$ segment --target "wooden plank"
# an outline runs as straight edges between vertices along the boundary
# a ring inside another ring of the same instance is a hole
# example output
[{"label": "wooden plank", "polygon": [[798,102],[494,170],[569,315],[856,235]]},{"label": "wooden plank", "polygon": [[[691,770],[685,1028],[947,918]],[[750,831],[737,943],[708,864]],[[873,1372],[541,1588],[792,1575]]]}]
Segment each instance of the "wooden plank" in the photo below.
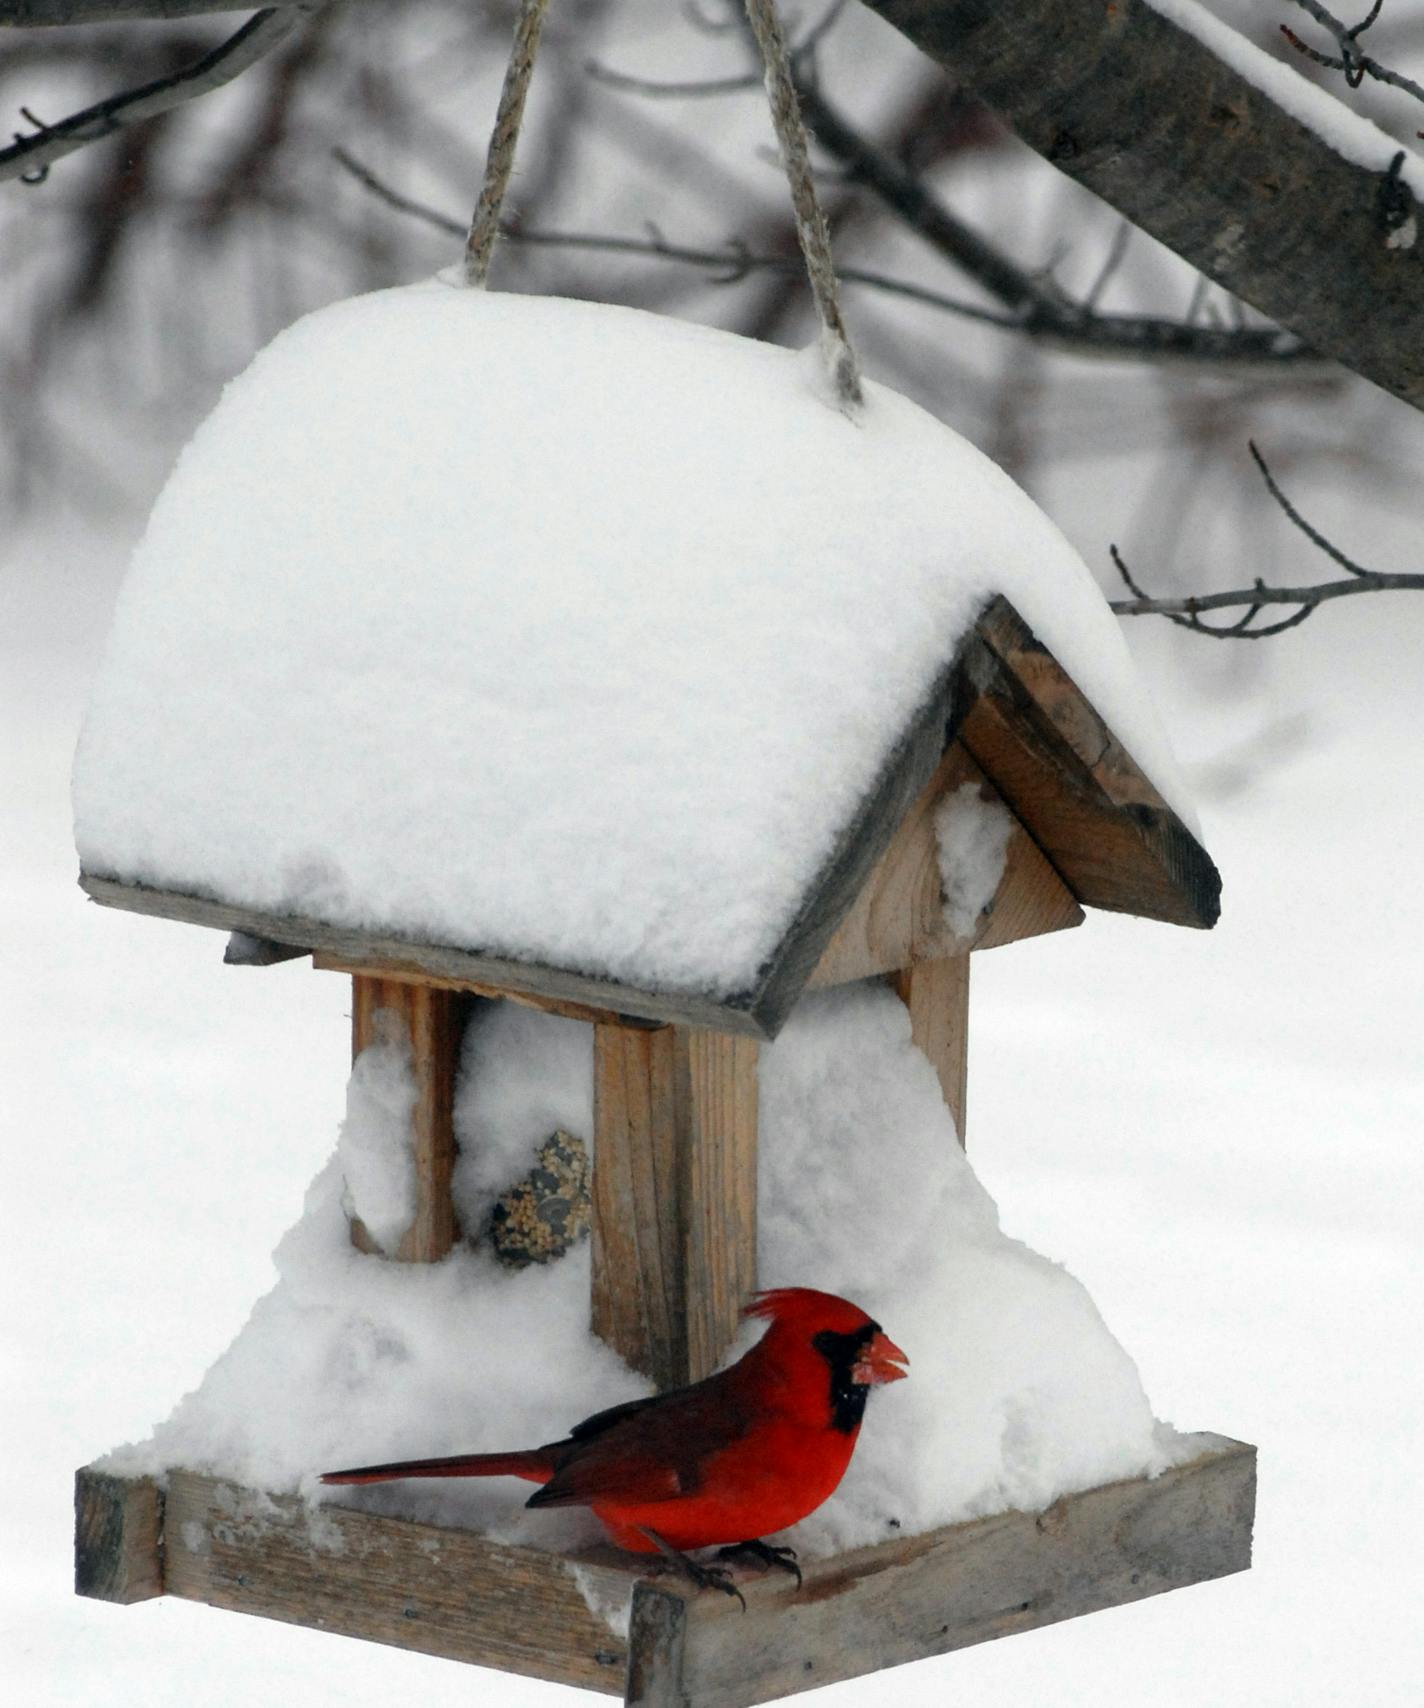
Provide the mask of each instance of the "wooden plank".
[{"label": "wooden plank", "polygon": [[[458,1233],[450,1187],[456,1152],[453,1119],[454,1090],[460,1050],[463,999],[458,993],[400,980],[387,980],[358,975],[353,979],[352,1060],[378,1038],[378,1014],[388,1014],[410,1043],[418,1097],[412,1117],[417,1212],[391,1255],[400,1262],[434,1262],[451,1250]],[[355,1216],[351,1220],[352,1242],[367,1253],[381,1249]]]},{"label": "wooden plank", "polygon": [[75,1591],[80,1595],[126,1605],[165,1594],[163,1534],[164,1496],[153,1480],[124,1478],[86,1467],[75,1473]]},{"label": "wooden plank", "polygon": [[737,1327],[740,1309],[755,1287],[756,1214],[757,1046],[754,1040],[677,1026],[642,1032],[618,1026],[597,1026],[595,1030],[595,1141],[593,1146],[591,1319],[595,1332],[662,1387],[676,1386],[711,1373]]},{"label": "wooden plank", "polygon": [[607,1009],[465,979],[443,978],[424,971],[417,967],[395,961],[370,961],[360,964],[318,950],[311,956],[315,970],[339,972],[352,976],[371,976],[393,981],[425,985],[435,989],[453,991],[488,1000],[507,1000],[523,1006],[592,1024],[616,1024],[641,1028],[655,1027],[665,1023]]},{"label": "wooden plank", "polygon": [[537,1549],[495,1543],[477,1534],[329,1505],[311,1508],[291,1497],[273,1497],[185,1471],[172,1473],[168,1497],[169,1593],[185,1599],[617,1695],[625,1688],[627,1643],[591,1604],[617,1617],[626,1606],[641,1567],[608,1547],[570,1558]]},{"label": "wooden plank", "polygon": [[[1119,1482],[1066,1497],[1041,1514],[1010,1512],[820,1560],[803,1560],[804,1588],[780,1573],[736,1572],[748,1609],[713,1591],[698,1593],[647,1562],[602,1546],[564,1555],[491,1541],[475,1533],[248,1490],[180,1469],[171,1473],[167,1498],[167,1591],[186,1599],[613,1694],[640,1708],[739,1708],[1239,1571],[1249,1566],[1255,1490],[1255,1449],[1217,1436],[1200,1435],[1190,1460],[1156,1477]],[[631,1599],[629,1638],[618,1634]]]},{"label": "wooden plank", "polygon": [[1004,873],[994,897],[969,938],[958,938],[945,920],[935,816],[945,798],[967,784],[978,784],[982,799],[999,801],[997,792],[962,744],[951,743],[931,778],[903,818],[808,980],[808,988],[821,988],[881,974],[973,949],[997,947],[1041,933],[1074,927],[1083,921],[1082,909],[1027,832],[1016,822],[1006,850]]},{"label": "wooden plank", "polygon": [[961,734],[964,742],[1076,896],[1087,905],[1195,927],[1210,927],[1219,915],[1220,876],[1204,848],[1170,808],[1081,692],[1006,601],[998,598],[985,611],[965,658],[965,670],[978,692]]},{"label": "wooden plank", "polygon": [[953,1117],[961,1147],[966,1143],[970,954],[965,954],[922,962],[891,975],[890,983],[910,1011],[913,1043],[927,1055],[938,1076],[944,1099]]},{"label": "wooden plank", "polygon": [[752,993],[719,1000],[701,991],[646,991],[613,980],[450,946],[419,944],[332,925],[306,916],[276,915],[211,899],[125,883],[88,872],[80,872],[80,887],[99,905],[149,916],[301,944],[306,950],[327,952],[353,970],[384,976],[393,966],[463,985],[495,987],[503,994],[544,995],[625,1016],[637,1016],[662,1024],[673,1022],[707,1026],[757,1037],[770,1037],[759,1018],[751,1013]]},{"label": "wooden plank", "polygon": [[253,936],[243,931],[232,931],[224,950],[223,960],[226,965],[266,967],[305,957],[310,951],[302,947]]},{"label": "wooden plank", "polygon": [[680,1644],[667,1641],[667,1620],[652,1629],[652,1642],[662,1644],[646,1664],[635,1650],[629,1674],[654,1678],[657,1687],[638,1699],[651,1708],[740,1708],[1233,1573],[1249,1567],[1255,1484],[1255,1449],[1214,1436],[1198,1436],[1199,1452],[1191,1461],[1154,1479],[1136,1478],[1064,1498],[1042,1513],[1007,1513],[804,1565],[805,1583],[801,1591],[787,1578],[738,1579],[748,1606],[745,1615],[728,1598],[706,1593],[688,1600]]}]

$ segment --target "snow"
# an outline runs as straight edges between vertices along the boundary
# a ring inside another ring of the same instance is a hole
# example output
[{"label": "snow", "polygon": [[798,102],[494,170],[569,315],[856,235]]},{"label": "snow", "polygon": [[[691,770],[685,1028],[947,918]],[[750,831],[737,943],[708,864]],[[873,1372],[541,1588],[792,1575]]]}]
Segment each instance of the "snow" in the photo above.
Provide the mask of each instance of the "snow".
[{"label": "snow", "polygon": [[[1329,89],[1314,84],[1291,63],[1277,59],[1227,23],[1211,14],[1198,0],[1147,0],[1147,5],[1196,39],[1285,111],[1315,133],[1342,157],[1383,175],[1399,152],[1406,155],[1399,175],[1419,198],[1424,199],[1424,159],[1406,149],[1368,118],[1352,109]],[[1387,241],[1388,248],[1409,247],[1413,239],[1400,238],[1396,231]]]},{"label": "snow", "polygon": [[[1133,633],[1184,741],[1234,903],[1213,933],[1167,932],[1110,916],[976,960],[969,1155],[1016,1233],[1071,1264],[1134,1354],[1161,1413],[1261,1443],[1261,1504],[1252,1572],[821,1692],[828,1708],[885,1702],[1087,1708],[1108,1694],[1143,1708],[1314,1708],[1414,1700],[1420,1668],[1416,1544],[1424,1513],[1416,1437],[1424,1374],[1408,1355],[1424,1308],[1417,1248],[1424,1175],[1424,1084],[1417,1041],[1424,1000],[1424,908],[1402,803],[1417,795],[1423,683],[1418,627],[1360,599],[1275,642],[1266,664],[1244,679],[1189,637]],[[8,1126],[4,1440],[14,1467],[0,1494],[0,1644],[12,1693],[35,1708],[108,1708],[119,1687],[151,1708],[219,1708],[255,1701],[375,1708],[398,1697],[449,1708],[482,1694],[505,1708],[554,1708],[581,1700],[554,1686],[167,1599],[118,1609],[72,1595],[72,1471],[114,1440],[146,1432],[230,1339],[271,1279],[268,1254],[340,1123],[349,1034],[347,981],[294,963],[257,972],[222,967],[216,934],[85,907],[75,889],[65,773],[116,582],[108,543],[46,535],[0,572],[0,710],[7,819],[0,845],[0,927],[13,976],[0,983],[0,1082]],[[1416,516],[1368,507],[1370,560],[1407,561]],[[862,1454],[918,1386],[914,1377],[872,1396]],[[1121,490],[1125,475],[1073,463],[1062,487]],[[1300,923],[1336,905],[1348,885],[1350,931],[1320,933]]]},{"label": "snow", "polygon": [[990,461],[914,404],[873,383],[856,421],[826,406],[803,356],[709,329],[602,304],[494,295],[431,282],[337,303],[294,324],[256,358],[181,456],[135,556],[74,764],[75,839],[88,872],[349,926],[537,960],[651,986],[726,995],[748,988],[908,720],[985,599],[1005,592],[1183,816],[1187,796],[1115,622],[1080,559],[1044,515]]},{"label": "snow", "polygon": [[[794,1543],[810,1555],[883,1541],[892,1522],[902,1534],[1012,1507],[1038,1510],[1066,1492],[1159,1469],[1169,1462],[1171,1434],[1155,1423],[1133,1363],[1109,1333],[1084,1289],[1061,1268],[1001,1233],[995,1208],[964,1157],[932,1066],[911,1042],[908,1010],[878,984],[806,999],[778,1040],[763,1052],[759,1270],[764,1285],[814,1285],[851,1297],[880,1319],[911,1357],[913,1381],[875,1397],[851,1471],[836,1497],[795,1530]],[[314,1474],[346,1464],[526,1445],[560,1437],[585,1414],[647,1390],[587,1329],[588,1248],[576,1248],[543,1273],[506,1274],[483,1247],[462,1248],[438,1266],[391,1264],[352,1250],[342,1206],[348,1118],[340,1149],[311,1187],[303,1217],[275,1253],[279,1279],[229,1349],[148,1441],[119,1449],[102,1463],[118,1473],[160,1475],[173,1465],[202,1470],[264,1490],[333,1498],[314,1484]],[[554,1121],[591,1138],[592,1064],[588,1025],[494,1003],[473,1022],[460,1101],[472,1160],[487,1145],[486,1177],[496,1190],[523,1172]],[[590,1534],[585,1514],[551,1526],[545,1514],[525,1514],[518,1484],[462,1481],[390,1485],[374,1497],[381,1511],[484,1527],[503,1537],[553,1545]]]},{"label": "snow", "polygon": [[980,916],[993,900],[1004,873],[1008,845],[1014,826],[1013,816],[999,799],[982,799],[979,784],[967,781],[945,798],[936,809],[934,820],[945,922],[957,939],[971,938]]},{"label": "snow", "polygon": [[347,1111],[338,1140],[338,1152],[350,1210],[358,1216],[383,1252],[393,1253],[401,1235],[414,1219],[417,1193],[412,1118],[418,1096],[411,1047],[393,1010],[378,1010],[372,1023],[376,1039],[362,1050],[353,1065],[347,1092]]}]

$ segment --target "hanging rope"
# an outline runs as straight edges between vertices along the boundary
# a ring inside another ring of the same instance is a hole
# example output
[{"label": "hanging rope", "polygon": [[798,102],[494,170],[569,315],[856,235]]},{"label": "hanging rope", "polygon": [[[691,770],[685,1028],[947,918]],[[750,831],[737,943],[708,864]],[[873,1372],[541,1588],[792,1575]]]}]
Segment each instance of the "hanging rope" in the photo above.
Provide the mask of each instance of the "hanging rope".
[{"label": "hanging rope", "polygon": [[810,164],[807,136],[792,75],[789,52],[774,0],[745,0],[747,15],[763,58],[768,99],[792,198],[798,236],[822,329],[822,343],[835,392],[844,408],[860,406],[863,397],[858,367],[843,320],[828,228],[816,192]]},{"label": "hanging rope", "polygon": [[484,176],[468,236],[465,253],[465,278],[467,285],[484,288],[498,232],[500,214],[513,165],[523,111],[549,0],[521,0],[510,57],[501,93],[494,129],[490,141]]}]

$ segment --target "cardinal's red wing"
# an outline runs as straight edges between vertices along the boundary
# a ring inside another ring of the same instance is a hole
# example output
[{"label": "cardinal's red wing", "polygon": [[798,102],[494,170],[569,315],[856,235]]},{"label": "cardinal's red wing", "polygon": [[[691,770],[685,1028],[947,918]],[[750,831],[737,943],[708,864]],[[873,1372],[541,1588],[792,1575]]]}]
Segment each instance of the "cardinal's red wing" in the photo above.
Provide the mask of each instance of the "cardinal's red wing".
[{"label": "cardinal's red wing", "polygon": [[526,1504],[531,1507],[552,1507],[594,1504],[604,1500],[633,1505],[658,1503],[676,1498],[684,1492],[679,1474],[674,1467],[632,1459],[599,1456],[576,1459],[567,1465],[548,1483],[536,1491]]},{"label": "cardinal's red wing", "polygon": [[609,1502],[632,1505],[666,1502],[694,1493],[701,1485],[703,1465],[745,1434],[753,1421],[744,1400],[723,1373],[685,1389],[612,1409],[576,1429],[550,1480],[527,1504],[538,1507]]}]

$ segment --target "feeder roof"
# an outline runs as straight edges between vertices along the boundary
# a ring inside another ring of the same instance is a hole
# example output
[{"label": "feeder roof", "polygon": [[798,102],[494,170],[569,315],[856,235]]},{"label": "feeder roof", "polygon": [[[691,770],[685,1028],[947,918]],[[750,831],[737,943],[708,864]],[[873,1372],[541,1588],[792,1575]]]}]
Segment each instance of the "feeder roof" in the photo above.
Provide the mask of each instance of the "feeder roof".
[{"label": "feeder roof", "polygon": [[[615,1009],[774,1030],[902,812],[976,704],[996,783],[1081,901],[1205,925],[1215,917],[1216,884],[1158,722],[1092,576],[1052,524],[996,466],[917,406],[873,383],[857,420],[830,406],[813,356],[605,304],[485,294],[435,281],[349,300],[311,315],[279,336],[233,384],[179,460],[134,557],[75,761],[76,836],[87,886],[100,900],[340,951],[394,941],[426,970],[484,968]],[[1056,793],[1022,781],[1052,751]]]}]

